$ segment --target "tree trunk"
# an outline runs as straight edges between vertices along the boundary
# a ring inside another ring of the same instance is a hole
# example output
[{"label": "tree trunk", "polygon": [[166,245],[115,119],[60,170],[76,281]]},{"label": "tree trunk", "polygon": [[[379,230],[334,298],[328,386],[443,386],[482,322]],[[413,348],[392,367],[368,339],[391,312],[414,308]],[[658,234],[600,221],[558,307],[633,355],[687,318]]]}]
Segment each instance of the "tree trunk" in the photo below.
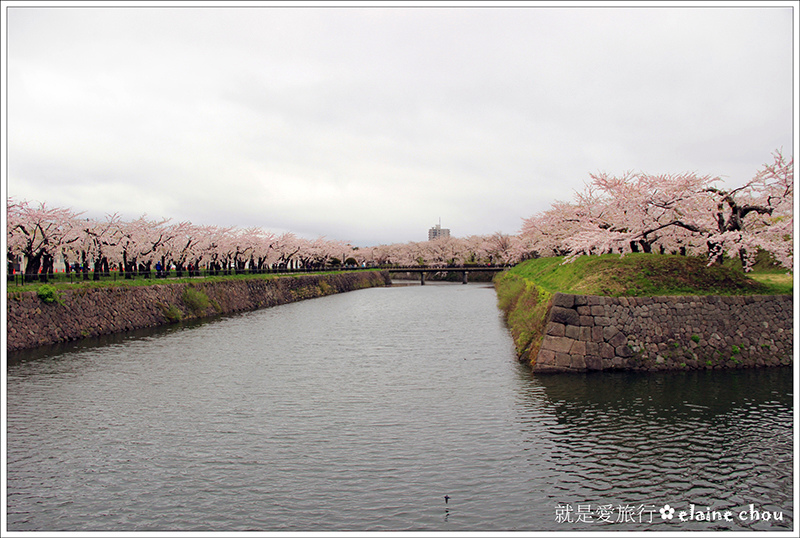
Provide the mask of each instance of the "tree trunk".
[{"label": "tree trunk", "polygon": [[41,261],[42,253],[38,253],[36,256],[28,255],[25,270],[25,281],[30,282],[34,281],[38,276],[39,270],[41,266]]},{"label": "tree trunk", "polygon": [[747,267],[747,259],[746,261],[747,255],[746,250],[742,247],[739,251],[739,256],[742,268],[744,271]]},{"label": "tree trunk", "polygon": [[123,262],[121,266],[124,273],[124,279],[132,279],[134,275],[135,268],[135,264],[127,259],[127,254],[123,252]]},{"label": "tree trunk", "polygon": [[42,269],[40,273],[39,278],[40,282],[46,283],[53,274],[53,270],[54,260],[52,256],[45,252],[42,256]]},{"label": "tree trunk", "polygon": [[722,252],[722,245],[708,241],[707,243],[708,249],[708,256],[709,260],[714,260],[714,265],[722,265],[724,261],[724,252]]},{"label": "tree trunk", "polygon": [[82,276],[83,280],[87,281],[89,280],[88,267],[87,259],[85,251],[81,251],[81,259],[82,261],[81,266]]}]

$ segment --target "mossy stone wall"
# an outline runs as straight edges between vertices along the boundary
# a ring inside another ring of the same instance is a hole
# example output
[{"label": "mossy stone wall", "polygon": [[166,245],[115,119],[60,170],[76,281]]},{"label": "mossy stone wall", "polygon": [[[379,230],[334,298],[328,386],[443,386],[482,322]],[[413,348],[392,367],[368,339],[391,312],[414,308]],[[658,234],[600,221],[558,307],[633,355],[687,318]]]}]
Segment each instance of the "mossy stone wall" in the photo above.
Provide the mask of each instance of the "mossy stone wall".
[{"label": "mossy stone wall", "polygon": [[7,350],[12,351],[166,324],[179,321],[252,310],[348,291],[392,284],[387,272],[365,271],[337,274],[289,276],[269,279],[258,279],[215,281],[202,281],[144,286],[93,288],[59,291],[59,301],[46,302],[34,292],[12,294],[7,301]]},{"label": "mossy stone wall", "polygon": [[552,298],[546,317],[546,325],[540,347],[530,358],[534,372],[582,372],[596,370],[663,370],[737,368],[786,365],[792,364],[793,350],[793,296],[762,296],[604,297],[556,293]]}]

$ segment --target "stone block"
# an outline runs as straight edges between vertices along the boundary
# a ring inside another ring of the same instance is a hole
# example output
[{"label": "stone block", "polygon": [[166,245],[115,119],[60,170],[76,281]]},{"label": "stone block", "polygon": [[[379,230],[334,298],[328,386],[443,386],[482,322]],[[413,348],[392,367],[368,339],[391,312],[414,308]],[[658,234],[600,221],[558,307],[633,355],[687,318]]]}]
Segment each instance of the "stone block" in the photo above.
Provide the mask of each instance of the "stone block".
[{"label": "stone block", "polygon": [[579,325],[580,320],[578,314],[575,310],[557,306],[553,306],[551,310],[550,321],[567,325]]},{"label": "stone block", "polygon": [[618,328],[614,326],[607,326],[601,327],[602,335],[604,340],[609,341],[613,337],[620,332]]},{"label": "stone block", "polygon": [[560,293],[556,293],[553,297],[553,306],[556,306],[571,309],[574,305],[574,295]]},{"label": "stone block", "polygon": [[580,306],[576,308],[577,311],[580,316],[586,316],[591,315],[591,307],[587,306]]},{"label": "stone block", "polygon": [[565,325],[558,323],[550,322],[547,324],[546,333],[547,335],[558,336],[565,336]]},{"label": "stone block", "polygon": [[633,356],[634,354],[630,347],[626,345],[621,345],[616,347],[615,348],[615,353],[617,357],[628,358]]},{"label": "stone block", "polygon": [[548,350],[540,350],[537,356],[536,361],[536,365],[551,365],[555,364],[555,352]]},{"label": "stone block", "polygon": [[571,366],[572,357],[566,353],[556,353],[555,360],[555,366],[563,368],[570,368]]},{"label": "stone block", "polygon": [[565,336],[569,338],[576,339],[576,340],[580,338],[580,331],[578,326],[572,325],[566,325],[565,328]]},{"label": "stone block", "polygon": [[592,327],[582,326],[579,331],[579,339],[586,342],[590,342],[592,339]]},{"label": "stone block", "polygon": [[572,356],[571,364],[571,368],[581,371],[585,370],[587,365],[583,356]]},{"label": "stone block", "polygon": [[541,347],[541,349],[548,349],[556,352],[567,353],[571,347],[574,340],[565,337],[561,337],[548,335],[544,337]]},{"label": "stone block", "polygon": [[572,355],[580,355],[582,356],[586,354],[586,342],[575,340],[572,345],[569,352]]},{"label": "stone block", "polygon": [[598,326],[608,326],[612,325],[612,324],[611,320],[607,317],[594,317],[594,324]]},{"label": "stone block", "polygon": [[615,355],[615,348],[607,343],[603,342],[598,344],[599,348],[599,352],[602,359],[612,359]]},{"label": "stone block", "polygon": [[596,356],[586,356],[585,359],[586,368],[589,370],[603,370],[603,361],[600,357]]},{"label": "stone block", "polygon": [[536,364],[533,369],[537,374],[561,373],[569,371],[568,369],[555,366],[556,365],[542,365]]},{"label": "stone block", "polygon": [[627,337],[621,332],[617,332],[612,338],[608,340],[609,344],[616,348],[616,347],[624,345],[627,341]]},{"label": "stone block", "polygon": [[605,316],[606,314],[606,309],[605,307],[600,305],[595,305],[597,306],[591,306],[590,308],[592,317],[593,316]]},{"label": "stone block", "polygon": [[594,326],[595,327],[591,327],[592,335],[591,340],[594,342],[601,342],[604,340],[603,333],[604,327]]},{"label": "stone block", "polygon": [[595,325],[594,318],[595,317],[589,316],[580,316],[579,320],[579,324],[584,327],[591,327]]}]

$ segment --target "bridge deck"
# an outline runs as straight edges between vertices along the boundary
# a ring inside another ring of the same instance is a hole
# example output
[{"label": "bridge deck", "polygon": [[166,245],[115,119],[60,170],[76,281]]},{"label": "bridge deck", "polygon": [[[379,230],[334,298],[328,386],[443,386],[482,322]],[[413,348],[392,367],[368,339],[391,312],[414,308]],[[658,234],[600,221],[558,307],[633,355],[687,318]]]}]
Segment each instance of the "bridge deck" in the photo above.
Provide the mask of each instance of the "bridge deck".
[{"label": "bridge deck", "polygon": [[411,266],[409,267],[394,267],[382,268],[390,272],[474,272],[501,272],[510,268],[509,267],[497,266],[489,266],[483,267],[477,266],[467,266],[463,267],[457,266],[438,267],[432,266]]},{"label": "bridge deck", "polygon": [[425,274],[437,272],[457,272],[462,273],[462,284],[468,284],[468,273],[473,272],[500,272],[509,269],[509,267],[497,266],[447,266],[443,267],[425,266],[413,266],[409,267],[399,267],[383,268],[390,273],[420,273],[420,284],[425,285]]}]

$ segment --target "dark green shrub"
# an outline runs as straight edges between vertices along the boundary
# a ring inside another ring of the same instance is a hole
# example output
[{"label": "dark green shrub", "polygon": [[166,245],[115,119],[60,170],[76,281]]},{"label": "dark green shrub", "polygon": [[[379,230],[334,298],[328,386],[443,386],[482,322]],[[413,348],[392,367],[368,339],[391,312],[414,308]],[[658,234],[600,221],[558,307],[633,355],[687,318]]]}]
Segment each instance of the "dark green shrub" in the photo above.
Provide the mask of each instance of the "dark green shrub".
[{"label": "dark green shrub", "polygon": [[207,295],[203,292],[192,287],[186,287],[183,292],[182,296],[182,300],[187,307],[197,316],[202,315],[210,305],[210,301]]},{"label": "dark green shrub", "polygon": [[172,304],[166,305],[162,303],[158,303],[157,305],[160,309],[165,317],[169,322],[174,323],[181,321],[183,314],[180,309],[176,306]]},{"label": "dark green shrub", "polygon": [[64,300],[53,285],[43,285],[38,288],[37,294],[40,299],[47,304],[58,303],[56,304],[64,305]]}]

